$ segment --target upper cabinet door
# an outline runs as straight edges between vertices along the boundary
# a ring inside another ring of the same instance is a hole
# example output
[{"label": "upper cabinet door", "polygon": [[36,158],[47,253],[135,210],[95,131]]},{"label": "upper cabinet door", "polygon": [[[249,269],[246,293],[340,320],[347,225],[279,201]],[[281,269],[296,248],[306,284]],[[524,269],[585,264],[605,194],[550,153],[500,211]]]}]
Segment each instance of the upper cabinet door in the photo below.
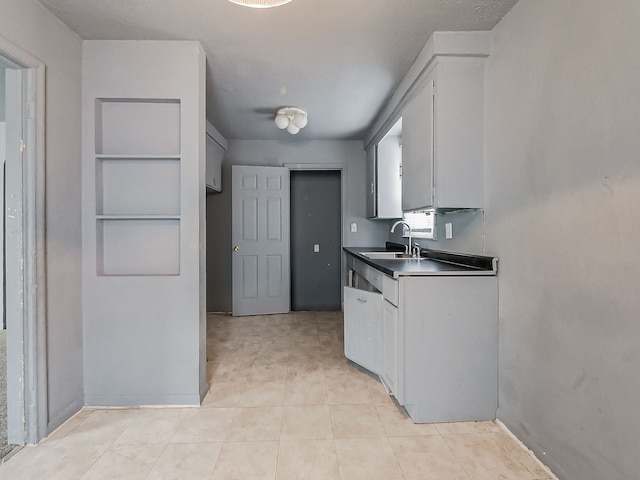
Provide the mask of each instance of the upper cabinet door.
[{"label": "upper cabinet door", "polygon": [[427,208],[483,208],[483,161],[484,59],[464,58],[449,59],[438,59],[423,85],[405,107],[403,114],[403,157],[402,205],[403,211]]},{"label": "upper cabinet door", "polygon": [[376,152],[377,146],[372,144],[366,152],[366,213],[368,218],[376,218],[378,214],[377,209],[377,201],[376,169]]},{"label": "upper cabinet door", "polygon": [[434,78],[430,77],[425,84],[409,102],[403,111],[402,150],[402,210],[407,211],[433,206],[433,142],[434,120]]},{"label": "upper cabinet door", "polygon": [[221,178],[222,163],[225,151],[223,147],[216,142],[208,133],[206,136],[206,187],[211,190],[218,192],[221,192],[222,183]]}]

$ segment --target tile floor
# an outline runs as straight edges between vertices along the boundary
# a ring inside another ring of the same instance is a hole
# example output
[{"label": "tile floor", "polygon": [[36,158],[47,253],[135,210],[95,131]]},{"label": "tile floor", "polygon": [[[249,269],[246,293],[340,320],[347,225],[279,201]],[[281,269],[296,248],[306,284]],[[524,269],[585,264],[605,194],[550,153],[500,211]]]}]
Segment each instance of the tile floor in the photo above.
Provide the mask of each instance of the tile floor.
[{"label": "tile floor", "polygon": [[211,388],[201,408],[135,409],[83,409],[38,446],[25,448],[0,467],[0,479],[5,480],[309,480],[486,480],[546,480],[553,477],[494,422],[415,425],[392,400],[377,380],[347,362],[343,355],[342,313],[299,312],[287,315],[236,318],[210,314],[208,321],[208,375]]}]

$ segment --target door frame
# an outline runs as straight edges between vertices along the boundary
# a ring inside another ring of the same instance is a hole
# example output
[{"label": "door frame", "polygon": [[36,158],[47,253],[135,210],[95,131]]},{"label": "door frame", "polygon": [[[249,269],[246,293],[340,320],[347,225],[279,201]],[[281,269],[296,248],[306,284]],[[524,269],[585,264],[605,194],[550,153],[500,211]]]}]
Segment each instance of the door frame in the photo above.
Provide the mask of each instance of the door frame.
[{"label": "door frame", "polygon": [[6,365],[14,367],[7,373],[9,421],[8,442],[20,445],[36,443],[47,435],[48,412],[46,328],[45,189],[45,64],[0,36],[0,54],[6,61],[22,71],[22,125],[24,146],[21,160],[19,154],[14,161],[21,161],[21,168],[16,169],[16,176],[21,174],[22,182],[7,182],[7,200],[4,211],[14,216],[12,225],[7,221],[6,248],[20,253],[14,261],[19,278],[7,279],[5,294],[7,321],[7,348],[14,347]]},{"label": "door frame", "polygon": [[[340,221],[341,225],[341,250],[345,243],[345,223],[347,208],[347,196],[346,165],[342,164],[320,163],[286,163],[282,166],[289,168],[289,172],[296,171],[340,171],[341,193],[341,217]],[[343,252],[341,255],[341,275],[344,280],[346,274],[345,265],[345,256]],[[342,289],[341,298],[342,305],[344,303],[344,292]]]}]

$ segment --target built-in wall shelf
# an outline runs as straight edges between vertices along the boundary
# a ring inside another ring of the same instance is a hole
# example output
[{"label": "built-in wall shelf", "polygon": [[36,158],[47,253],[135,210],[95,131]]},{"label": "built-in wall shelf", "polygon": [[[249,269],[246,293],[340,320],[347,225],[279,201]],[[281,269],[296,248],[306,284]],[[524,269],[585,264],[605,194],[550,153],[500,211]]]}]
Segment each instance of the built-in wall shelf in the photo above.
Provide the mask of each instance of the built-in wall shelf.
[{"label": "built-in wall shelf", "polygon": [[129,276],[164,275],[180,275],[180,218],[101,218],[97,220],[96,231],[97,275],[102,276],[125,275]]},{"label": "built-in wall shelf", "polygon": [[144,155],[148,154],[161,155],[180,155],[180,101],[175,99],[102,98],[96,100],[96,154],[105,154]]},{"label": "built-in wall shelf", "polygon": [[180,101],[172,99],[102,98],[95,102],[95,136],[96,264],[97,276],[113,276],[180,275],[180,177],[181,166],[180,131]]}]

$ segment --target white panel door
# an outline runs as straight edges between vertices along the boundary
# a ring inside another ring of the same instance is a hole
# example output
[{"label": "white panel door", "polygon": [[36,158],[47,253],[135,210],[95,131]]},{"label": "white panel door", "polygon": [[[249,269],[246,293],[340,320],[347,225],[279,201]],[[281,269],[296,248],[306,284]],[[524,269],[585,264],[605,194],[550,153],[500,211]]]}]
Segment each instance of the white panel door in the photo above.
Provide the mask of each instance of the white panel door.
[{"label": "white panel door", "polygon": [[288,168],[276,167],[232,166],[232,240],[233,316],[283,313],[290,312],[290,222],[289,218],[290,204],[290,173]]}]

